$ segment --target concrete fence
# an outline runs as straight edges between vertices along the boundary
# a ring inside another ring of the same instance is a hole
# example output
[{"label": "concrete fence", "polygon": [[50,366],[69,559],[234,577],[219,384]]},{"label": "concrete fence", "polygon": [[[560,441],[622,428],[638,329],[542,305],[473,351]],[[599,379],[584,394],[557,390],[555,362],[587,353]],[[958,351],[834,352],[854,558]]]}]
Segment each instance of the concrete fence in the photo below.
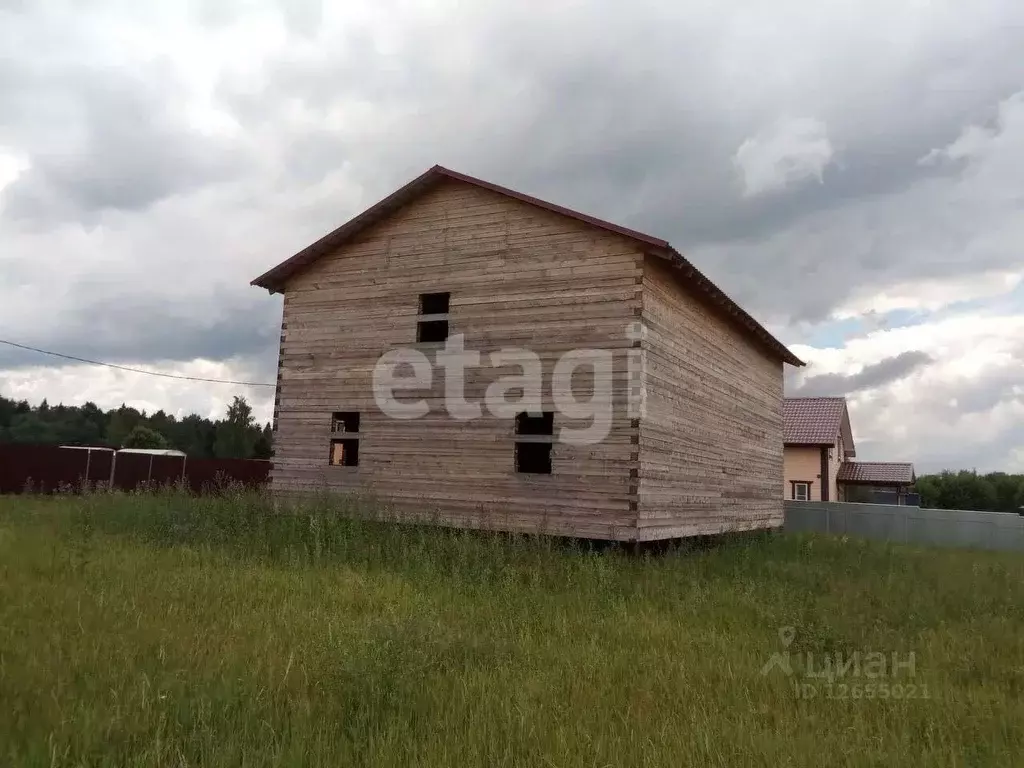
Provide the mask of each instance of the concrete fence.
[{"label": "concrete fence", "polygon": [[784,532],[817,532],[891,541],[902,543],[952,547],[1024,551],[1024,516],[1011,513],[926,509],[917,507],[854,503],[785,501]]}]

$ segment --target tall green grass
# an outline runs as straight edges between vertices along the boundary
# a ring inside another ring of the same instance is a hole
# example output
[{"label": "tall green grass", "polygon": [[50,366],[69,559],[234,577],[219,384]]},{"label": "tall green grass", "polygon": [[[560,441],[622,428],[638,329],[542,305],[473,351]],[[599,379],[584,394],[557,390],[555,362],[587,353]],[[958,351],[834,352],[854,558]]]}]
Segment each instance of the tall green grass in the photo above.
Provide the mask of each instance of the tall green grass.
[{"label": "tall green grass", "polygon": [[[1019,765],[1024,749],[1024,558],[1006,554],[915,549],[836,539],[763,535],[648,553],[542,538],[384,524],[337,499],[323,498],[282,514],[266,497],[236,493],[201,498],[164,494],[0,497],[0,764],[120,766],[434,766]],[[809,676],[802,659],[872,652],[914,654],[914,668],[881,678],[847,677],[829,682]],[[794,674],[761,671],[774,652],[792,652]],[[900,686],[901,698],[878,698],[881,684]],[[786,626],[795,632],[787,649],[778,634]]]}]

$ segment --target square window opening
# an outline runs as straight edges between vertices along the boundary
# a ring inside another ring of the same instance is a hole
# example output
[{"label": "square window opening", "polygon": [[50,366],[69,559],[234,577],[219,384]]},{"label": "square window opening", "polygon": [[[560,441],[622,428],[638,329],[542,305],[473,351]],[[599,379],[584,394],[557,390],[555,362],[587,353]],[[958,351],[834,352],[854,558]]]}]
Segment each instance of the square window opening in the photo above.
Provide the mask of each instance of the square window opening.
[{"label": "square window opening", "polygon": [[517,473],[541,474],[552,474],[551,449],[553,444],[549,443],[518,442],[515,447],[515,457],[516,469]]},{"label": "square window opening", "polygon": [[793,487],[793,499],[800,501],[808,501],[810,494],[810,483],[804,482],[794,482]]},{"label": "square window opening", "polygon": [[360,416],[359,412],[332,412],[331,433],[359,433]]},{"label": "square window opening", "polygon": [[330,466],[358,466],[359,462],[359,440],[356,438],[347,438],[345,439],[335,439],[331,441],[330,462]]},{"label": "square window opening", "polygon": [[449,325],[447,320],[435,320],[433,321],[419,321],[417,325],[417,342],[444,342],[448,337]]},{"label": "square window opening", "polygon": [[446,292],[430,293],[420,294],[420,314],[426,315],[439,314],[446,314],[449,312],[450,300],[450,293]]},{"label": "square window opening", "polygon": [[549,436],[553,435],[553,412],[547,412],[536,413],[520,412],[516,417],[516,423],[515,428],[516,434],[523,435],[545,435]]}]

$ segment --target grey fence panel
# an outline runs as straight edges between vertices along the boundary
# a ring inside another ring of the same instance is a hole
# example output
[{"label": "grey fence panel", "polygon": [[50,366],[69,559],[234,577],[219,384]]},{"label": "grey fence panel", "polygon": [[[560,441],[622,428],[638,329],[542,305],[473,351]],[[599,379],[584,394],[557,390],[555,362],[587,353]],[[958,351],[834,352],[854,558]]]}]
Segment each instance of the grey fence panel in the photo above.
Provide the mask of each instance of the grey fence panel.
[{"label": "grey fence panel", "polygon": [[786,501],[784,530],[788,532],[817,532],[924,545],[1015,551],[1024,551],[1024,518],[1018,514],[961,510],[938,510],[907,506],[834,502],[808,502]]}]

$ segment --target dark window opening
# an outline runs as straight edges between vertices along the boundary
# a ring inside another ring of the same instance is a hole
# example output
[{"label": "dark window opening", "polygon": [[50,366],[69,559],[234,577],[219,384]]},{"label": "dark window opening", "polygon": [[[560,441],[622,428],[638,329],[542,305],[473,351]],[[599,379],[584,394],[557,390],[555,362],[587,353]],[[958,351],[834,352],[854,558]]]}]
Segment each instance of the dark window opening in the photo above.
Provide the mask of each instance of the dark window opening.
[{"label": "dark window opening", "polygon": [[359,440],[356,438],[348,438],[346,439],[337,439],[331,440],[330,460],[329,463],[333,466],[358,466],[359,461],[358,458]]},{"label": "dark window opening", "polygon": [[534,414],[523,412],[516,415],[516,434],[523,435],[545,435],[549,436],[553,435],[553,412],[548,411]]},{"label": "dark window opening", "polygon": [[449,312],[450,298],[450,293],[445,292],[441,293],[428,293],[420,295],[420,314],[426,315],[439,314],[446,314]]},{"label": "dark window opening", "polygon": [[335,412],[332,414],[331,433],[345,432],[344,433],[359,433],[360,416],[359,412]]},{"label": "dark window opening", "polygon": [[543,474],[552,474],[551,454],[552,444],[545,442],[517,442],[515,448],[515,455],[516,471],[520,473]]},{"label": "dark window opening", "polygon": [[448,337],[448,320],[434,320],[432,321],[419,321],[417,327],[417,342],[444,342]]}]

